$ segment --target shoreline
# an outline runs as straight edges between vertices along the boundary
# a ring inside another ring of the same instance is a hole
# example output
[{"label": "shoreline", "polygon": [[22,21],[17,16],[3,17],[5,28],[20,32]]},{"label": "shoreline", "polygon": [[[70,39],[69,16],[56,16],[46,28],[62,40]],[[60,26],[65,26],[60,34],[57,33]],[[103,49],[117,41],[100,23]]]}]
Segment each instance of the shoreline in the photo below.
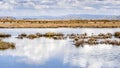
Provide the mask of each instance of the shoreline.
[{"label": "shoreline", "polygon": [[5,29],[6,28],[10,29],[19,28],[120,28],[120,27],[94,27],[90,26],[92,27],[0,27],[0,29]]},{"label": "shoreline", "polygon": [[0,28],[120,28],[120,20],[0,20]]}]

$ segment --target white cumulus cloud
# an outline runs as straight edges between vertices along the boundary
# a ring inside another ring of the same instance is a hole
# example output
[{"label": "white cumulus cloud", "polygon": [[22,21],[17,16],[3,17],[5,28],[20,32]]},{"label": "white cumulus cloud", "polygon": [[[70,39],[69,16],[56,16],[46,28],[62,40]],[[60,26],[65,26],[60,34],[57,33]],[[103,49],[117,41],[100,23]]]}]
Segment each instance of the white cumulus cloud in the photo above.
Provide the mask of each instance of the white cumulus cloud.
[{"label": "white cumulus cloud", "polygon": [[[78,13],[91,14],[95,13],[98,14],[112,14],[110,13],[113,12],[112,13],[116,14],[120,14],[119,12],[120,10],[120,0],[90,0],[92,1],[88,0],[1,0],[0,3],[0,10],[7,10],[5,11],[14,10],[12,11],[16,10],[20,11],[22,13],[24,11],[29,11],[28,13],[30,13],[34,11],[34,12],[38,12],[40,15],[40,12],[44,11],[48,11],[46,12],[50,14],[56,13],[57,15],[58,13],[61,14],[67,14],[65,13],[69,14],[72,13],[72,14],[76,13],[80,14]],[[108,11],[110,11],[112,12],[110,12]],[[26,14],[28,15],[30,14]],[[114,11],[112,11],[111,10],[112,10]],[[94,13],[91,13],[92,12]]]}]

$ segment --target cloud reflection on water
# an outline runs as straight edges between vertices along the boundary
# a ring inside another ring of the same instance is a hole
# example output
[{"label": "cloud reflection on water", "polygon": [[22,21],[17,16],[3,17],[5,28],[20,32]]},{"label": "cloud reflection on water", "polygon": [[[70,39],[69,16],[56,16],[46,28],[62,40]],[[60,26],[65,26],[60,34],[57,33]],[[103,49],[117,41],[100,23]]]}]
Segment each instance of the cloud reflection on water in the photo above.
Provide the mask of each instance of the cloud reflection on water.
[{"label": "cloud reflection on water", "polygon": [[[7,51],[4,52],[4,55],[11,55],[13,56],[24,57],[18,60],[22,61],[21,60],[28,63],[33,63],[40,64],[44,63],[48,61],[52,58],[58,57],[62,55],[60,54],[63,54],[64,45],[66,45],[66,44],[65,40],[58,40],[48,39],[43,38],[39,39],[36,39],[32,40],[26,39],[21,40],[13,39],[11,40],[14,41],[17,45],[16,50],[12,51],[7,50]],[[9,40],[11,39],[8,39],[5,41]]]},{"label": "cloud reflection on water", "polygon": [[[77,47],[73,46],[71,40],[67,39],[68,40],[57,40],[42,38],[31,40],[27,39],[19,40],[21,39],[16,39],[12,37],[13,38],[3,39],[6,41],[12,42],[16,43],[16,50],[12,50],[0,51],[0,55],[3,56],[8,56],[19,57],[14,60],[24,63],[25,61],[25,63],[36,64],[40,65],[45,64],[51,60],[55,61],[57,60],[52,60],[55,58],[60,59],[62,62],[63,60],[63,66],[68,64],[69,65],[72,67],[76,67],[91,68],[119,68],[120,66],[120,47],[118,46],[106,45],[90,46],[86,45],[83,47],[75,48]],[[3,29],[5,30],[1,29],[0,31],[3,32],[7,33],[7,32],[13,35],[14,36],[16,36],[22,32],[28,32],[26,33],[30,34],[32,30],[33,32],[31,33],[41,32],[39,33],[44,33],[50,31],[50,30],[54,32],[61,32],[66,34],[69,33],[83,33],[87,32],[89,34],[94,33],[96,34],[101,32],[102,33],[106,32],[105,33],[109,32],[112,33],[119,30],[119,28],[113,29],[94,29],[86,28],[76,29],[70,28],[72,29],[67,29],[63,28],[62,30],[61,28],[59,29],[25,29]]]},{"label": "cloud reflection on water", "polygon": [[69,50],[69,48],[67,49],[66,50],[64,54],[65,54],[64,59],[64,63],[67,64],[67,63],[71,65],[72,66],[76,66],[84,68],[119,68],[120,66],[120,47],[116,46],[108,45],[104,45],[92,46],[86,45],[82,48],[80,48],[76,50],[76,49]]},{"label": "cloud reflection on water", "polygon": [[17,57],[15,56],[19,57],[23,57],[20,59],[16,59],[17,61],[24,62],[32,64],[44,64],[48,61],[53,59],[51,58],[56,58],[58,59],[62,57],[63,61],[64,64],[68,64],[73,67],[75,66],[79,67],[88,68],[107,68],[105,67],[109,68],[118,67],[116,68],[120,67],[120,47],[116,46],[108,45],[102,45],[92,46],[86,45],[83,47],[75,48],[75,46],[71,45],[70,40],[59,40],[47,39],[43,38],[31,40],[27,39],[20,40],[16,39],[13,38],[13,39],[10,38],[5,41],[9,40],[10,42],[10,40],[15,42],[16,44],[17,42],[17,49],[13,51],[8,50],[4,52],[3,51],[3,55],[7,55]]}]

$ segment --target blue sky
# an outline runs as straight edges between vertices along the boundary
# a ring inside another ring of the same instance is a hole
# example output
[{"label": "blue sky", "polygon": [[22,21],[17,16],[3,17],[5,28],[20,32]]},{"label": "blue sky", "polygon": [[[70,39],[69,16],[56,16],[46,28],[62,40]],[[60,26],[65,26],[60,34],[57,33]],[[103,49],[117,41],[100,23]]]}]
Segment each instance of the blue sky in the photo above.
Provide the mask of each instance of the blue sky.
[{"label": "blue sky", "polygon": [[0,15],[3,16],[39,16],[48,15],[52,16],[50,15],[57,16],[63,15],[74,14],[97,14],[102,15],[100,14],[104,15],[102,14],[109,15],[120,15],[120,0],[0,0]]}]

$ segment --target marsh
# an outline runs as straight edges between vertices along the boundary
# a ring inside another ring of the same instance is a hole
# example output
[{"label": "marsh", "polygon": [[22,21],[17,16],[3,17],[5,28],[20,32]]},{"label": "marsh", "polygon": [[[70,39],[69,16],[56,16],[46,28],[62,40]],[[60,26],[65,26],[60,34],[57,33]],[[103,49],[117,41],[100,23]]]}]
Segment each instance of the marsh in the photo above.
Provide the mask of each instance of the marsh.
[{"label": "marsh", "polygon": [[[56,39],[43,37],[33,39],[25,38],[21,39],[15,38],[19,35],[23,33],[27,34],[27,35],[39,33],[42,34],[48,33],[49,32],[62,33],[66,36],[68,34],[82,34],[87,33],[87,35],[93,35],[91,34],[97,35],[100,33],[109,33],[114,34],[114,32],[119,32],[120,28],[10,28],[12,29],[5,28],[1,28],[0,31],[2,33],[9,34],[12,36],[7,38],[2,38],[2,40],[8,42],[14,42],[12,43],[16,44],[16,49],[14,49],[0,50],[0,66],[3,68],[42,68],[119,68],[120,66],[120,46],[115,46],[107,44],[100,44],[93,46],[86,44],[84,46],[78,47],[74,46],[72,40],[73,42],[73,39],[65,38],[67,39],[54,40]],[[117,40],[120,40],[118,37]]]}]

